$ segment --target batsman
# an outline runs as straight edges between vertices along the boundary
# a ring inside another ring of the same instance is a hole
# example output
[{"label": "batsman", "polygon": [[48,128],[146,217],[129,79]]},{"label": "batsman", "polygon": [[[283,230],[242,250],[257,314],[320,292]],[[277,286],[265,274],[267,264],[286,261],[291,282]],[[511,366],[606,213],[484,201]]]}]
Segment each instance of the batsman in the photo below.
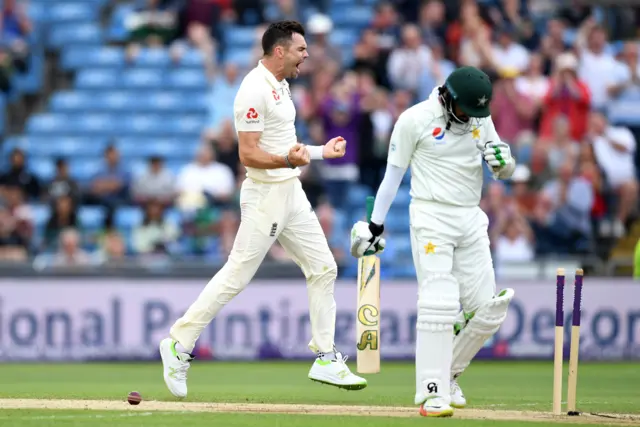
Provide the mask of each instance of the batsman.
[{"label": "batsman", "polygon": [[513,173],[516,163],[507,144],[501,141],[490,116],[490,104],[492,97],[492,83],[485,73],[475,67],[462,67],[453,71],[442,86],[435,88],[428,99],[411,107],[401,114],[394,127],[390,142],[385,176],[377,192],[370,222],[360,221],[354,224],[351,234],[351,253],[356,258],[385,250],[384,223],[407,168],[411,166],[411,182],[409,214],[411,245],[418,283],[416,351],[416,390],[414,403],[420,406],[421,415],[429,417],[453,416],[453,408],[466,406],[466,400],[456,380],[487,340],[497,332],[506,317],[508,306],[514,294],[513,289],[506,289],[496,295],[496,284],[488,234],[488,217],[479,207],[483,181],[483,161],[489,166],[495,179],[509,179]]}]

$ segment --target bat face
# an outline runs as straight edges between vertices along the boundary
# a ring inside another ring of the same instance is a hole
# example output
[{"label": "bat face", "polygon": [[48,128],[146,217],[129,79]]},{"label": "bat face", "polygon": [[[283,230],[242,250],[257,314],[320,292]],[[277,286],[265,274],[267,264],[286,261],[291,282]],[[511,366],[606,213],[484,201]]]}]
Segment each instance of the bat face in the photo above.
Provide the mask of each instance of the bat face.
[{"label": "bat face", "polygon": [[358,288],[357,321],[357,372],[362,373],[377,373],[380,369],[380,345],[379,341],[380,323],[380,260],[376,255],[361,257],[358,262]]}]

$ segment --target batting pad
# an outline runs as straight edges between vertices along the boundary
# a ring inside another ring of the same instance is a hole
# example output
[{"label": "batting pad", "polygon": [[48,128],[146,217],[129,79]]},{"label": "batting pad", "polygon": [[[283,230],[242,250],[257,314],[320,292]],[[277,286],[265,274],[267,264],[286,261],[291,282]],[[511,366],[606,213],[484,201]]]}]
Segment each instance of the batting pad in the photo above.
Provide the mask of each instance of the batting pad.
[{"label": "batting pad", "polygon": [[469,365],[471,361],[482,347],[486,341],[496,333],[506,318],[509,304],[515,293],[513,289],[507,288],[479,308],[468,323],[455,337],[453,341],[453,351],[452,376],[457,376],[463,372]]},{"label": "batting pad", "polygon": [[459,310],[459,302],[458,283],[451,274],[430,274],[425,282],[421,284],[417,308],[416,369],[416,387],[415,404],[419,405],[429,398],[434,397],[440,397],[450,403],[450,385],[449,381],[451,373],[453,338],[453,326]]}]

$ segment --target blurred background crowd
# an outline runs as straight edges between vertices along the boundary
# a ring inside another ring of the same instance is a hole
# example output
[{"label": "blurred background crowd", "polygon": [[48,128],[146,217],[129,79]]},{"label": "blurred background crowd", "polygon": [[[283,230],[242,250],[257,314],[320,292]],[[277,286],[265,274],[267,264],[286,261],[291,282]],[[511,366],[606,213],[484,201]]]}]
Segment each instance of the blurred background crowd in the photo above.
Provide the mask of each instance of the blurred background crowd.
[{"label": "blurred background crowd", "polygon": [[[233,119],[233,102],[239,83],[262,55],[258,42],[267,23],[290,18],[305,24],[310,55],[298,79],[290,82],[297,109],[298,138],[307,144],[319,144],[339,134],[348,140],[348,154],[340,160],[313,163],[303,170],[302,181],[345,274],[354,274],[354,261],[348,257],[348,229],[363,213],[365,196],[374,194],[383,177],[390,133],[400,112],[427,97],[460,64],[481,67],[495,81],[492,114],[499,135],[510,144],[519,164],[510,182],[495,181],[486,173],[482,206],[489,216],[496,264],[527,263],[543,257],[575,256],[594,264],[620,262],[622,273],[640,235],[638,219],[638,159],[636,145],[640,130],[640,64],[638,36],[640,8],[609,2],[534,0],[131,0],[3,0],[0,52],[0,86],[4,111],[0,184],[0,260],[34,260],[39,265],[97,265],[142,260],[193,259],[218,262],[227,258],[239,221],[238,192],[245,173],[239,161]],[[408,235],[408,174],[388,217],[388,250],[383,254],[384,276],[413,276]],[[277,243],[269,254],[270,260],[289,262]]]}]

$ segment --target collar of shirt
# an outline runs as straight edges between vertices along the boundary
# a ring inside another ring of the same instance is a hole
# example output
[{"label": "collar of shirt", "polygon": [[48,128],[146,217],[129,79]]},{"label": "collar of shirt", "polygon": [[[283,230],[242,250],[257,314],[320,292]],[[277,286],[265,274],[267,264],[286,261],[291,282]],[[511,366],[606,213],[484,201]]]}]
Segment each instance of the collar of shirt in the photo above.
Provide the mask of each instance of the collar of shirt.
[{"label": "collar of shirt", "polygon": [[284,87],[288,86],[288,82],[284,78],[282,81],[278,81],[274,75],[264,66],[261,59],[258,64],[258,68],[265,77],[267,81],[272,87],[274,90],[281,89]]}]

